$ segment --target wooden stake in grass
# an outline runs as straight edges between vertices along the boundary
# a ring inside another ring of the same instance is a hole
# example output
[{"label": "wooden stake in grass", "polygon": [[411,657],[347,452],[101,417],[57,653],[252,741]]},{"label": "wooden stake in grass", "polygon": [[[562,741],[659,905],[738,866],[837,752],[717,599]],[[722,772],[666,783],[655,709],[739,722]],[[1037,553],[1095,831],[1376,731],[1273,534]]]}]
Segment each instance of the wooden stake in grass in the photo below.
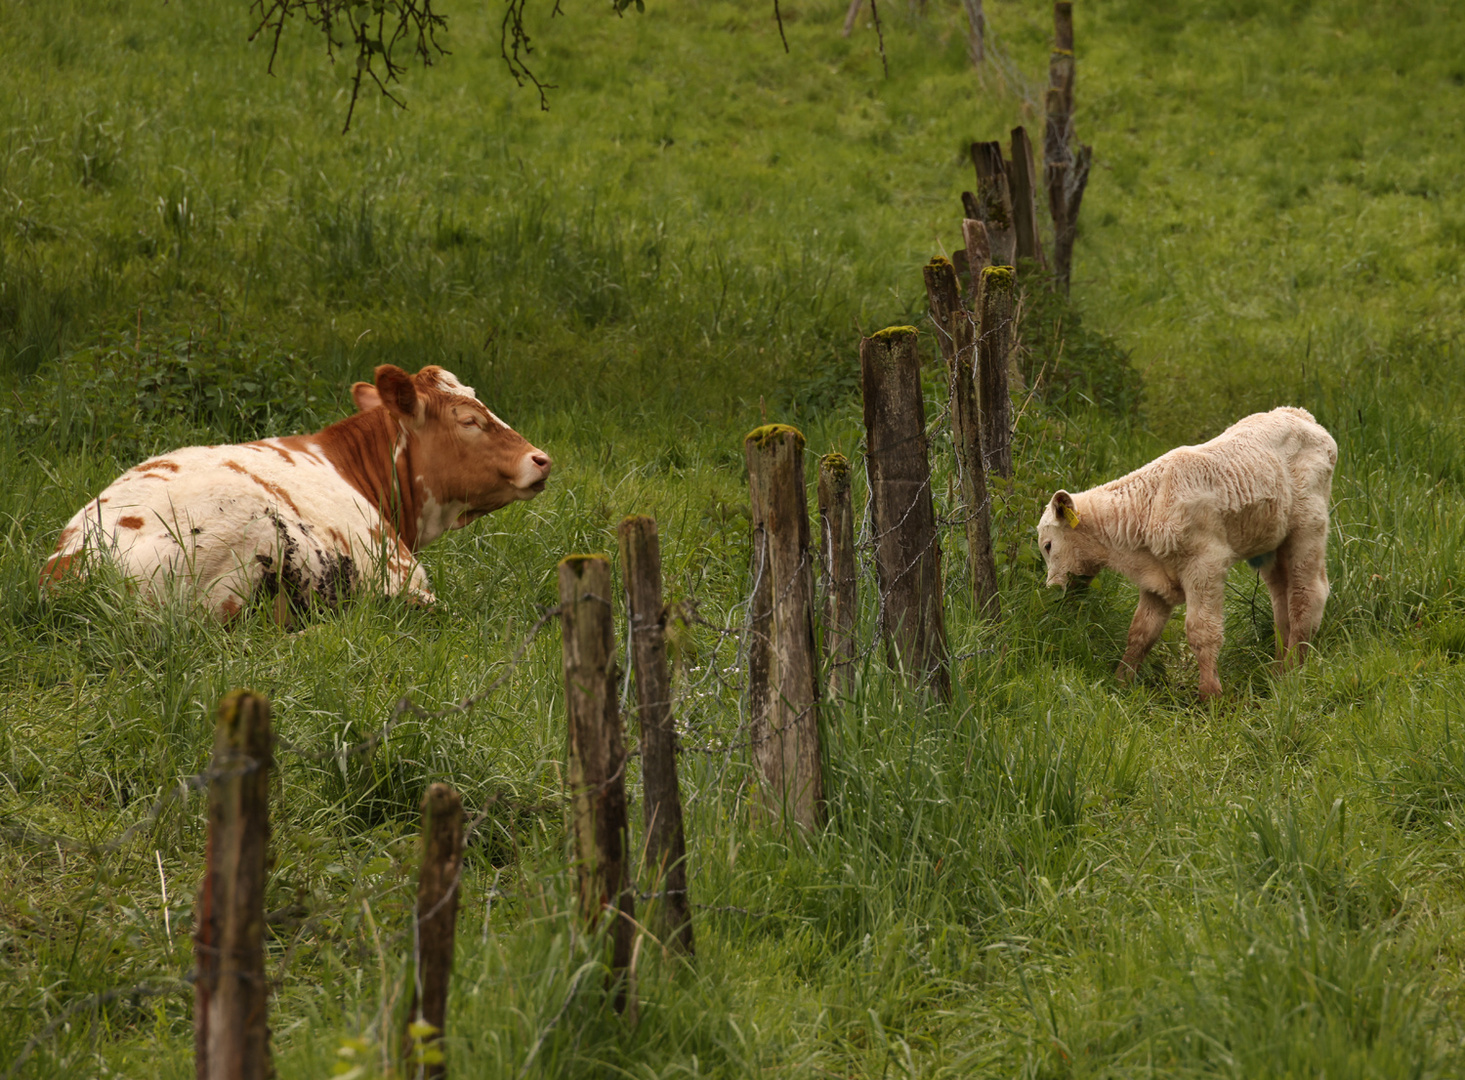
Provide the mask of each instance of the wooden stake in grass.
[{"label": "wooden stake in grass", "polygon": [[464,836],[462,800],[457,792],[445,783],[433,783],[421,801],[421,858],[414,924],[415,939],[414,980],[402,1046],[405,1077],[433,1080],[446,1075],[440,1039],[445,1025],[448,991],[454,953],[456,920],[459,905]]},{"label": "wooden stake in grass", "polygon": [[1011,186],[1010,194],[1013,211],[1016,259],[1029,259],[1041,267],[1045,261],[1039,236],[1036,197],[1038,183],[1032,144],[1024,127],[1018,126],[1011,131],[1011,155],[1009,171]]},{"label": "wooden stake in grass", "polygon": [[992,262],[1001,265],[1015,265],[1016,253],[1013,214],[1007,170],[1000,142],[978,142],[971,145],[971,154],[978,180],[977,200],[980,218],[987,230]]},{"label": "wooden stake in grass", "polygon": [[[626,756],[618,707],[610,562],[603,555],[571,555],[560,561],[558,575],[562,625],[562,651],[568,721],[568,781],[581,919],[586,927],[593,930],[605,910],[611,912],[612,969],[620,973],[630,964],[634,925],[634,894],[627,869],[628,831],[624,776]],[[617,1008],[625,1008],[625,985],[617,993]]]},{"label": "wooden stake in grass", "polygon": [[195,1060],[198,1080],[260,1080],[273,1075],[268,1023],[268,986],[264,969],[264,897],[269,837],[268,790],[273,744],[269,702],[261,696],[240,690],[224,698],[219,705],[208,795],[208,833],[206,863],[196,911],[195,954]]},{"label": "wooden stake in grass", "polygon": [[1009,393],[1008,366],[1011,346],[1014,272],[1011,266],[991,266],[982,271],[982,302],[977,355],[977,383],[982,449],[987,471],[1006,479],[1013,475],[1011,448],[1012,407]]},{"label": "wooden stake in grass", "polygon": [[774,424],[755,429],[744,438],[752,509],[754,593],[751,600],[750,683],[751,744],[764,784],[764,803],[771,819],[813,830],[823,825],[825,813],[817,707],[818,673],[813,624],[813,588],[809,522],[803,467],[804,436],[791,426]]},{"label": "wooden stake in grass", "polygon": [[843,454],[831,453],[820,459],[817,495],[821,527],[821,545],[824,574],[824,650],[828,671],[828,697],[843,697],[851,686],[856,648],[855,634],[857,591],[853,514],[851,492],[850,464]]},{"label": "wooden stake in grass", "polygon": [[685,841],[676,760],[676,738],[671,711],[671,695],[667,659],[658,529],[654,519],[643,516],[626,517],[617,528],[628,604],[629,628],[640,734],[646,837],[645,864],[651,868],[652,892],[660,897],[652,906],[651,922],[661,940],[690,955],[694,946],[687,882]]},{"label": "wooden stake in grass", "polygon": [[1045,176],[1050,212],[1054,226],[1054,274],[1064,292],[1068,291],[1077,219],[1091,166],[1092,147],[1080,144],[1074,153],[1073,106],[1075,67],[1072,4],[1066,0],[1054,4],[1054,47],[1050,59],[1050,84],[1045,97],[1046,118],[1044,140]]},{"label": "wooden stake in grass", "polygon": [[939,538],[935,523],[915,327],[892,327],[860,341],[863,401],[882,626],[892,665],[903,668],[912,680],[928,680],[940,698],[949,698],[950,689],[940,567]]},{"label": "wooden stake in grass", "polygon": [[991,264],[989,243],[985,226],[980,220],[965,218],[962,223],[962,230],[965,247],[963,251],[966,265],[964,270],[961,264],[957,265],[958,274],[961,278],[966,291],[965,301],[967,309],[974,314],[981,312],[980,289],[982,272]]},{"label": "wooden stake in grass", "polygon": [[968,566],[975,608],[994,620],[1000,612],[991,536],[990,509],[985,469],[980,443],[980,423],[975,382],[976,347],[974,318],[961,304],[954,267],[945,258],[933,258],[924,271],[930,311],[948,370],[952,433],[961,482],[968,551]]}]

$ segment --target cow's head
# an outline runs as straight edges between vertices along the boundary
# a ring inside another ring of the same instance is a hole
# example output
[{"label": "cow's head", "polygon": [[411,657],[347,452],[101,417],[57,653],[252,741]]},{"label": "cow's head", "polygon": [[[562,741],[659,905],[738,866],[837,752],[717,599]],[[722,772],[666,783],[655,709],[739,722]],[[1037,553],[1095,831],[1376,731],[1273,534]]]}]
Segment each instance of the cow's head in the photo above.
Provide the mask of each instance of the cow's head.
[{"label": "cow's head", "polygon": [[1060,489],[1045,507],[1037,527],[1039,543],[1048,572],[1047,581],[1048,586],[1067,586],[1070,576],[1086,580],[1094,576],[1101,567],[1095,558],[1081,530],[1081,517],[1070,494]]},{"label": "cow's head", "polygon": [[474,390],[440,367],[428,366],[412,376],[392,364],[376,367],[374,385],[360,382],[353,385],[353,399],[361,411],[382,406],[413,440],[412,469],[428,506],[425,513],[446,513],[450,517],[427,530],[435,534],[447,528],[459,528],[514,501],[531,499],[544,490],[553,463],[548,455],[524,439],[477,400]]}]

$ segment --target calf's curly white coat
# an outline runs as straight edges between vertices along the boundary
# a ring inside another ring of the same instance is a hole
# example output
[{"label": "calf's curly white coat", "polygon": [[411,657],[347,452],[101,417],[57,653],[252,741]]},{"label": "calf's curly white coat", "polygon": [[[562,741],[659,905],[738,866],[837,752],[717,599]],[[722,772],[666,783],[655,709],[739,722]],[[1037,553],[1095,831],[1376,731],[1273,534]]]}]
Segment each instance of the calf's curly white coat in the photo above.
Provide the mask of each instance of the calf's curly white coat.
[{"label": "calf's curly white coat", "polygon": [[1051,585],[1065,585],[1070,576],[1091,577],[1104,568],[1116,570],[1140,587],[1140,598],[1117,675],[1128,682],[1163,631],[1175,605],[1186,604],[1185,630],[1199,667],[1199,690],[1208,697],[1221,691],[1216,665],[1222,643],[1224,582],[1229,567],[1244,559],[1258,570],[1271,596],[1278,641],[1277,661],[1283,669],[1300,662],[1319,623],[1329,591],[1325,562],[1331,482],[1337,458],[1337,443],[1307,410],[1283,407],[1245,417],[1205,444],[1176,448],[1126,476],[1076,495],[1059,490],[1045,508],[1037,529]]}]

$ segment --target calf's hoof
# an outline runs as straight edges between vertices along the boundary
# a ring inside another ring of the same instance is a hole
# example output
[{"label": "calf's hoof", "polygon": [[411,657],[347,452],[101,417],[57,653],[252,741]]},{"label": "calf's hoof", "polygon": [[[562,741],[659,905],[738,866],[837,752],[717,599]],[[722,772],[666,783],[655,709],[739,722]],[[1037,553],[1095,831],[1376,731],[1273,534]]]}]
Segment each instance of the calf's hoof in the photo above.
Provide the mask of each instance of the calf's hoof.
[{"label": "calf's hoof", "polygon": [[1204,699],[1214,698],[1220,696],[1222,692],[1222,687],[1218,680],[1211,680],[1207,681],[1202,681],[1199,685],[1199,694]]}]

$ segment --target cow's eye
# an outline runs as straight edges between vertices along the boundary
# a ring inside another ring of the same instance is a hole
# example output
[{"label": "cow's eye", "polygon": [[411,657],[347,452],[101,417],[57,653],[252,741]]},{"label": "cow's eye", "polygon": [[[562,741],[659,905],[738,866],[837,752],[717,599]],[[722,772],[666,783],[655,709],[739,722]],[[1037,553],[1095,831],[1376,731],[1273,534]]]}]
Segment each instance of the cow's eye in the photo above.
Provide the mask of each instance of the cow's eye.
[{"label": "cow's eye", "polygon": [[471,427],[478,426],[478,421],[476,417],[470,414],[463,417],[458,420],[463,427]]},{"label": "cow's eye", "polygon": [[1051,552],[1052,544],[1051,540],[1044,543],[1044,549],[1045,553]]}]

